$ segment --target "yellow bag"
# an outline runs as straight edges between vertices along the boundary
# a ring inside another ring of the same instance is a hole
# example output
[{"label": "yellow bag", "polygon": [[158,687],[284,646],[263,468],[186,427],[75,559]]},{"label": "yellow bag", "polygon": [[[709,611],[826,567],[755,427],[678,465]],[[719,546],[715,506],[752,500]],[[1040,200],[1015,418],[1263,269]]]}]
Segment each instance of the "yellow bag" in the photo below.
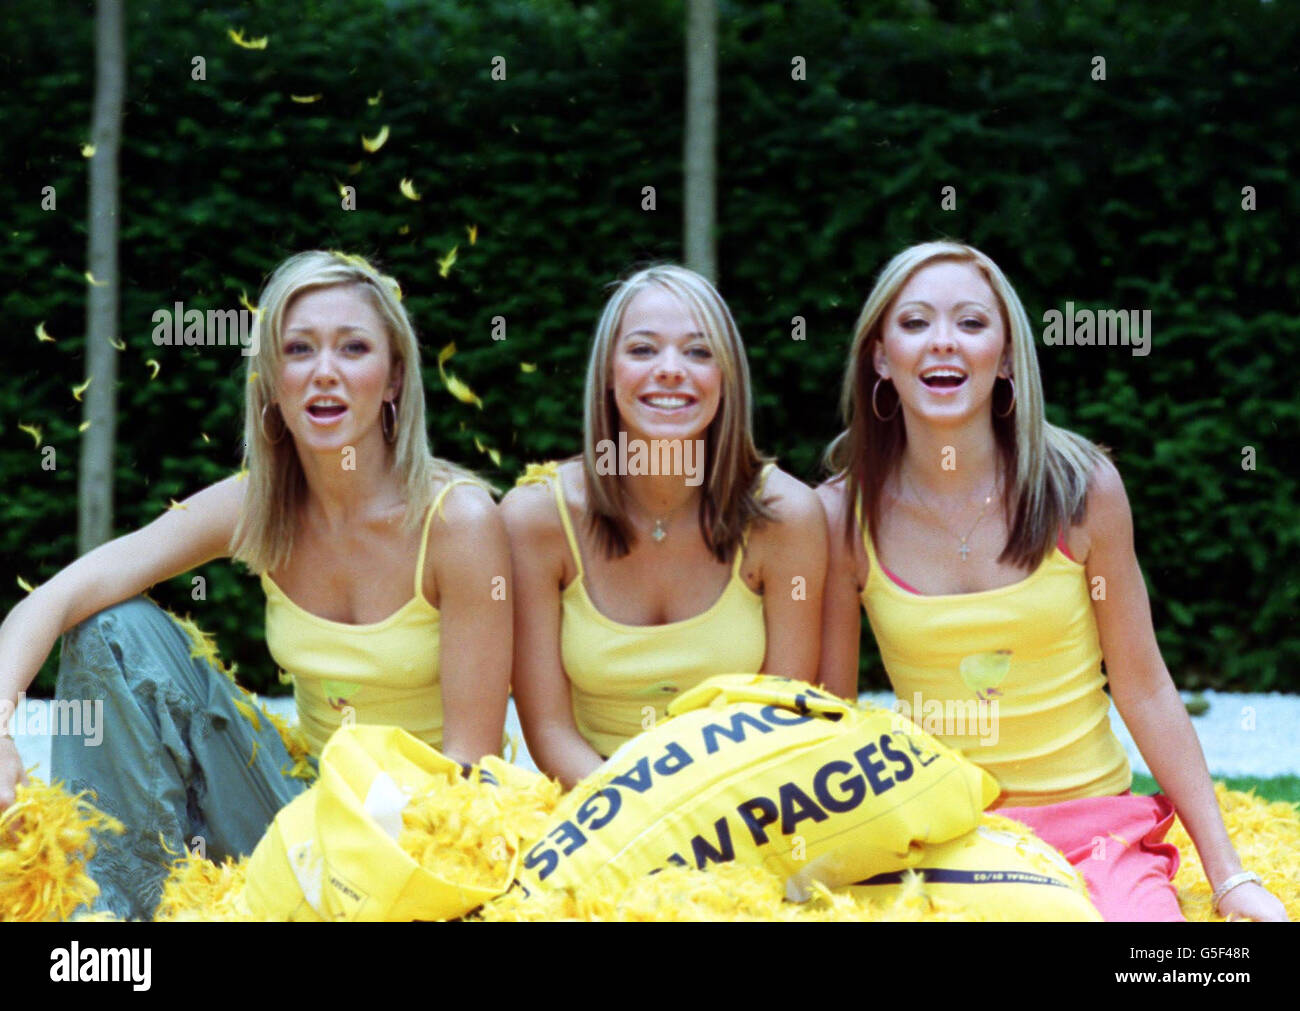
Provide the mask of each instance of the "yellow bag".
[{"label": "yellow bag", "polygon": [[905,876],[912,870],[923,879],[920,892],[928,899],[957,903],[964,911],[987,920],[1054,922],[1099,922],[1103,919],[1092,904],[1083,877],[1060,852],[1033,833],[1026,825],[987,812],[974,830],[947,842],[927,844],[907,870],[883,872],[842,890],[886,907],[903,891]]},{"label": "yellow bag", "polygon": [[732,860],[765,867],[785,881],[789,898],[804,900],[814,879],[834,888],[910,864],[919,852],[919,844],[949,840],[970,831],[1000,791],[994,778],[890,710],[858,707],[803,682],[760,675],[716,676],[678,697],[669,707],[670,719],[626,742],[602,767],[575,787],[557,807],[552,827],[526,852],[521,880],[527,889],[583,885],[619,889],[642,875],[672,865],[700,867]]},{"label": "yellow bag", "polygon": [[[460,772],[458,765],[400,728],[361,725],[337,729],[321,753],[319,781],[281,810],[250,858],[243,902],[255,918],[300,921],[341,920],[437,920],[460,917],[505,890],[513,879],[518,865],[518,847],[499,885],[484,887],[449,881],[424,868],[399,846],[403,810],[411,797]],[[493,768],[500,778],[510,774],[500,759],[485,759],[481,766]]]}]

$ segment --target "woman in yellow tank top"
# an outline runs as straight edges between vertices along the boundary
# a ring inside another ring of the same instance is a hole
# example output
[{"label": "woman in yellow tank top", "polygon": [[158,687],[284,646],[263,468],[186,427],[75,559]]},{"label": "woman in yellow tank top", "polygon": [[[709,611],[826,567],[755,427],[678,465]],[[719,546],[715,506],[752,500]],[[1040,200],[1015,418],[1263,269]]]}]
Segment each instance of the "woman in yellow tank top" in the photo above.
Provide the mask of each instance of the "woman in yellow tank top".
[{"label": "woman in yellow tank top", "polygon": [[[1242,868],[1225,830],[1199,742],[1157,648],[1145,585],[1136,560],[1130,511],[1118,472],[1097,446],[1046,422],[1031,326],[1015,292],[995,264],[975,249],[947,241],[905,249],[884,268],[858,319],[844,386],[845,430],[827,452],[835,477],[818,490],[832,531],[820,670],[824,684],[843,695],[855,696],[861,603],[868,615],[902,711],[996,775],[1003,787],[1002,812],[1025,821],[1077,863],[1106,919],[1181,919],[1170,880],[1177,868],[1177,849],[1161,841],[1176,809],[1195,841],[1224,915],[1285,920],[1283,906]],[[1112,698],[1167,797],[1132,797],[1127,758],[1110,728],[1106,680]]]},{"label": "woman in yellow tank top", "polygon": [[715,674],[765,672],[808,680],[816,668],[827,541],[824,521],[813,491],[761,458],[752,443],[749,375],[743,347],[729,310],[707,279],[678,266],[646,268],[618,285],[598,323],[587,372],[583,459],[531,468],[502,506],[511,541],[516,585],[516,644],[513,688],[530,751],[541,769],[571,785],[591,772],[625,740],[654,724],[674,695]]},{"label": "woman in yellow tank top", "polygon": [[[512,618],[498,591],[509,588],[510,565],[505,527],[486,487],[467,472],[430,455],[418,345],[396,282],[357,257],[319,251],[295,255],[274,271],[261,296],[248,372],[245,420],[246,471],[199,492],[147,526],[86,554],[37,589],[11,613],[0,631],[0,698],[15,699],[31,680],[59,635],[66,632],[59,679],[60,697],[99,700],[105,709],[102,746],[76,738],[54,739],[53,772],[74,787],[95,789],[101,805],[128,825],[125,838],[104,840],[90,870],[104,892],[99,904],[125,916],[149,916],[171,854],[201,838],[209,858],[250,851],[273,816],[304,784],[283,775],[292,763],[280,738],[211,663],[195,658],[190,639],[159,607],[132,595],[217,557],[232,556],[259,574],[267,597],[267,644],[273,658],[293,679],[300,720],[311,754],[318,754],[332,730],[346,722],[398,724],[465,764],[499,750],[504,725],[512,636]],[[22,767],[0,727],[0,809],[10,802]]]}]

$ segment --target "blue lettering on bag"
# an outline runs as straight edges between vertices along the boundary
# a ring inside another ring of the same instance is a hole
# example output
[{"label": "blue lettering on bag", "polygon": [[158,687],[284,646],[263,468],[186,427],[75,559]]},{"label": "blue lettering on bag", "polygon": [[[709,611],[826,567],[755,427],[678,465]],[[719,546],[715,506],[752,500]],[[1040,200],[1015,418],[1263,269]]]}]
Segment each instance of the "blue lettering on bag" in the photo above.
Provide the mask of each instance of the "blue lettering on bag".
[{"label": "blue lettering on bag", "polygon": [[[603,789],[586,799],[579,808],[576,815],[578,823],[591,832],[601,829],[615,817],[621,808],[621,795],[618,790],[611,787]],[[603,813],[598,815],[597,810],[602,799],[609,805]]]},{"label": "blue lettering on bag", "polygon": [[854,756],[863,770],[874,794],[878,795],[891,788],[895,785],[893,779],[887,776],[881,776],[887,768],[884,762],[871,757],[878,749],[876,742],[865,746],[854,752]]},{"label": "blue lettering on bag", "polygon": [[853,765],[847,761],[835,760],[824,765],[815,773],[813,783],[814,792],[819,803],[827,810],[834,813],[846,813],[860,805],[866,794],[866,785],[861,775],[854,775],[843,780],[839,785],[839,789],[845,792],[846,796],[842,799],[837,799],[830,794],[829,777],[834,774],[848,775],[854,771]]},{"label": "blue lettering on bag", "polygon": [[730,716],[730,728],[718,723],[707,724],[702,729],[703,739],[707,754],[713,755],[719,748],[717,737],[722,736],[736,743],[744,742],[745,738],[745,725],[749,725],[759,732],[767,734],[773,729],[748,712],[738,711]]},{"label": "blue lettering on bag", "polygon": [[715,820],[714,827],[718,842],[716,849],[699,834],[691,838],[691,847],[697,868],[702,869],[711,862],[722,863],[734,860],[735,856],[727,820],[725,816]]},{"label": "blue lettering on bag", "polygon": [[737,812],[751,833],[756,846],[765,845],[769,840],[764,828],[777,820],[779,816],[776,804],[768,798],[759,796],[750,799],[737,806]]},{"label": "blue lettering on bag", "polygon": [[901,766],[894,774],[897,782],[904,782],[913,775],[913,765],[907,755],[899,751],[892,746],[889,734],[883,734],[880,739],[881,751],[885,758]]},{"label": "blue lettering on bag", "polygon": [[676,742],[670,742],[665,749],[665,754],[654,762],[654,769],[662,776],[669,776],[692,764],[694,760],[684,748],[683,746]]},{"label": "blue lettering on bag", "polygon": [[652,775],[650,769],[649,759],[643,756],[628,770],[610,779],[614,784],[628,788],[639,794],[646,792],[652,786]]},{"label": "blue lettering on bag", "polygon": [[784,835],[791,835],[800,821],[811,818],[818,823],[827,820],[828,816],[806,793],[792,782],[786,782],[778,788],[782,818],[781,830]]},{"label": "blue lettering on bag", "polygon": [[795,726],[810,721],[814,717],[808,714],[795,713],[785,708],[772,705],[766,705],[760,711],[762,718],[774,726]]}]

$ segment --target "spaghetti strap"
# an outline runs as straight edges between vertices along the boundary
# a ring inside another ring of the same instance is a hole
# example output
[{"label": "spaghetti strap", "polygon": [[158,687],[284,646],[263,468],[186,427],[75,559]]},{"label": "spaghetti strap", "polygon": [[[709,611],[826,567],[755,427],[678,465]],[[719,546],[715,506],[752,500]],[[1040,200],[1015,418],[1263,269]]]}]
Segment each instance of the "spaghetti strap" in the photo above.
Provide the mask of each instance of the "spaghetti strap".
[{"label": "spaghetti strap", "polygon": [[435,497],[426,514],[422,529],[421,539],[414,579],[414,596],[423,599],[423,571],[427,553],[429,533],[434,515],[439,514],[444,498],[452,487],[461,484],[478,484],[478,482],[468,478],[457,478],[447,482]]},{"label": "spaghetti strap", "polygon": [[584,572],[581,555],[575,533],[573,529],[562,487],[562,479],[557,466],[552,482],[559,515],[573,556],[579,579],[583,578]]}]

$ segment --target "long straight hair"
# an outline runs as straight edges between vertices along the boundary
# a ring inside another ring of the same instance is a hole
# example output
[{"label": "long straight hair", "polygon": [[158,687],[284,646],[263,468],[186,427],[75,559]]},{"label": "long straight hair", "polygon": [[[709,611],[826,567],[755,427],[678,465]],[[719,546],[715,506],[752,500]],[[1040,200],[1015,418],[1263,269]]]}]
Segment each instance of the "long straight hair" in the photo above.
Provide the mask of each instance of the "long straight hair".
[{"label": "long straight hair", "polygon": [[[872,406],[878,375],[873,362],[874,345],[882,339],[882,321],[901,290],[919,269],[937,261],[970,262],[980,270],[995,294],[1009,333],[1015,408],[1007,418],[992,410],[992,426],[1006,489],[1002,505],[1009,535],[998,561],[1024,568],[1034,568],[1052,548],[1063,525],[1083,521],[1090,475],[1106,457],[1104,450],[1078,435],[1046,422],[1040,374],[1031,326],[1020,299],[997,265],[979,250],[950,240],[913,245],[899,253],[883,268],[857,320],[842,387],[841,410],[845,428],[827,448],[825,461],[831,472],[846,477],[847,489],[862,502],[871,538],[877,537],[879,506],[884,484],[899,466],[907,438],[901,409],[884,412],[889,420],[880,420]],[[845,509],[845,536],[852,540],[857,527],[853,508]]]},{"label": "long straight hair", "polygon": [[720,561],[730,561],[750,522],[771,520],[774,516],[758,497],[758,477],[766,460],[756,449],[752,433],[752,398],[749,368],[740,335],[729,309],[712,284],[701,275],[679,265],[661,264],[642,269],[616,284],[597,324],[589,361],[584,399],[584,443],[583,462],[587,492],[587,521],[597,543],[609,558],[626,556],[636,536],[628,517],[627,494],[617,475],[601,474],[597,468],[598,446],[618,443],[620,421],[612,384],[612,363],[624,314],[635,295],[656,284],[680,299],[694,319],[721,369],[722,389],[718,412],[705,432],[705,471],[698,515],[699,528],[706,544]]},{"label": "long straight hair", "polygon": [[283,360],[281,341],[284,319],[293,301],[306,291],[342,285],[357,285],[385,322],[394,368],[401,364],[404,373],[396,404],[396,442],[390,449],[391,465],[398,476],[406,506],[402,529],[408,531],[418,528],[435,495],[435,482],[467,477],[487,487],[474,473],[432,455],[426,428],[424,395],[418,341],[402,302],[399,284],[359,256],[318,250],[296,254],[277,266],[260,295],[254,330],[257,353],[249,358],[246,389],[244,466],[249,484],[232,542],[232,555],[258,574],[274,570],[287,562],[292,552],[295,525],[307,493],[306,481],[291,434],[272,443],[263,428],[263,410],[274,402],[275,380]]}]

